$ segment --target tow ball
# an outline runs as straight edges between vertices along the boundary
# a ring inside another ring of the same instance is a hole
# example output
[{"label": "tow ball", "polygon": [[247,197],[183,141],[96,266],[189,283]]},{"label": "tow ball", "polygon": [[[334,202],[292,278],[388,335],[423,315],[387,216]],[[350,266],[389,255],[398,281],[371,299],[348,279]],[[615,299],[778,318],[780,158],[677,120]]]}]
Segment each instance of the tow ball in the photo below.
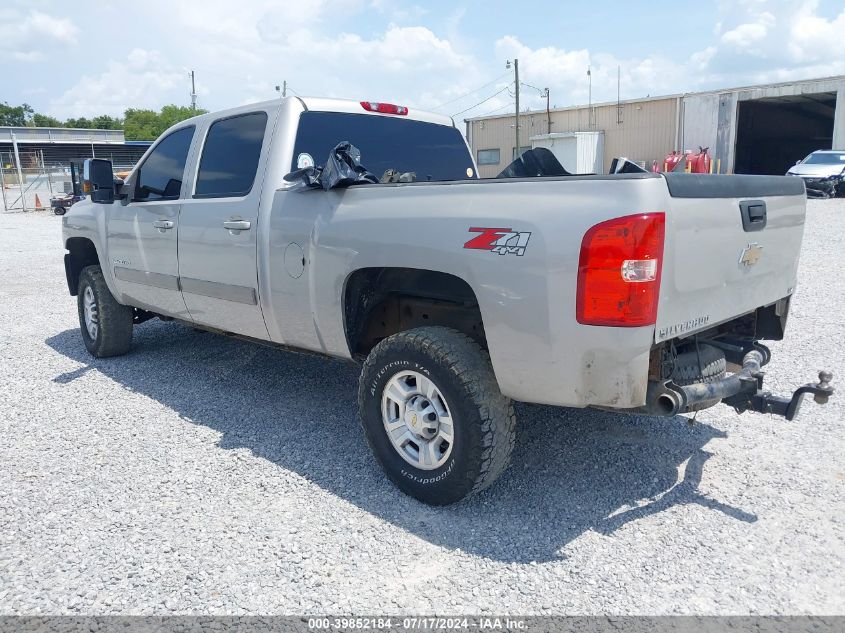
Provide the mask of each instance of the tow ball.
[{"label": "tow ball", "polygon": [[725,399],[725,403],[734,407],[739,413],[748,410],[779,415],[790,421],[796,417],[799,411],[805,395],[812,394],[815,402],[821,405],[827,404],[835,389],[830,385],[834,375],[829,371],[823,370],[818,373],[819,383],[808,383],[796,389],[791,397],[777,396],[762,390],[763,373],[758,371],[750,375],[741,377],[740,380],[746,384],[744,390],[734,396]]}]

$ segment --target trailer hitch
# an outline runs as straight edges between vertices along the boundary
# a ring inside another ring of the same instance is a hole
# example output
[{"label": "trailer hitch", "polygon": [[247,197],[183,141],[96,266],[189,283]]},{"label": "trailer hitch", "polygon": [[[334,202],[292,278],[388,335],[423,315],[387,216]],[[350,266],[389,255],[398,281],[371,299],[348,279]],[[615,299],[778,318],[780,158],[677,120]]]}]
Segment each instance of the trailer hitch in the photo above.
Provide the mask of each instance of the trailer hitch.
[{"label": "trailer hitch", "polygon": [[751,345],[727,346],[726,355],[730,360],[741,358],[741,370],[713,382],[678,385],[669,380],[649,383],[644,410],[653,415],[670,416],[695,410],[695,405],[707,402],[720,401],[732,407],[739,413],[750,411],[779,415],[791,421],[797,416],[805,394],[812,394],[816,403],[825,405],[835,390],[831,385],[833,374],[828,371],[819,371],[819,382],[805,384],[794,391],[791,397],[777,396],[763,389],[764,373],[761,368],[770,359],[770,351],[765,347],[756,343]]},{"label": "trailer hitch", "polygon": [[791,397],[777,396],[762,390],[763,373],[758,371],[756,375],[740,378],[744,382],[753,382],[754,392],[743,391],[724,400],[725,404],[732,406],[739,413],[749,410],[757,412],[779,415],[790,421],[796,417],[806,394],[812,394],[815,402],[822,405],[827,403],[834,390],[830,383],[833,377],[831,371],[819,371],[819,382],[806,384],[796,389]]}]

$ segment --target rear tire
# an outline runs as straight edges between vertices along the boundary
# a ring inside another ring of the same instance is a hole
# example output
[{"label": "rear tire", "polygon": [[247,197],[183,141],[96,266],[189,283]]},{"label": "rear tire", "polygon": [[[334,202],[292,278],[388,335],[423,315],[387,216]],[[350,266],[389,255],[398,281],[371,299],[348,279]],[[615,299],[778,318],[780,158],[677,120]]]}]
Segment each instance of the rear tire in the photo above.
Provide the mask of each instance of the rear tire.
[{"label": "rear tire", "polygon": [[[359,416],[367,440],[375,456],[390,480],[405,493],[427,504],[444,505],[456,502],[491,485],[507,466],[515,441],[515,418],[511,401],[500,393],[487,353],[470,337],[445,327],[423,327],[396,334],[381,341],[369,354],[360,377],[358,398]],[[389,427],[405,439],[401,448],[402,437],[392,440],[388,432]],[[393,400],[398,392],[407,404],[403,406]],[[432,458],[424,464],[423,455]]]},{"label": "rear tire", "polygon": [[118,303],[107,286],[99,265],[86,266],[80,273],[78,289],[78,309],[81,333],[86,348],[93,357],[101,358],[122,355],[130,350],[132,336],[134,312],[132,307]]}]

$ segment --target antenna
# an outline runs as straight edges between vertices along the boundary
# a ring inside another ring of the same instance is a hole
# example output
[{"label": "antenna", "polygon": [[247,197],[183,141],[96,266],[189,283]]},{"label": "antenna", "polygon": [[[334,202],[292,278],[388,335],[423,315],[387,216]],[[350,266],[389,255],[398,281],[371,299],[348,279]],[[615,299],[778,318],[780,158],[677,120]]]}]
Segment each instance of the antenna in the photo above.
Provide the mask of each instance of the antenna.
[{"label": "antenna", "polygon": [[195,74],[193,70],[191,70],[190,73],[192,89],[191,90],[191,107],[192,111],[196,111],[196,98],[197,96],[195,88]]}]

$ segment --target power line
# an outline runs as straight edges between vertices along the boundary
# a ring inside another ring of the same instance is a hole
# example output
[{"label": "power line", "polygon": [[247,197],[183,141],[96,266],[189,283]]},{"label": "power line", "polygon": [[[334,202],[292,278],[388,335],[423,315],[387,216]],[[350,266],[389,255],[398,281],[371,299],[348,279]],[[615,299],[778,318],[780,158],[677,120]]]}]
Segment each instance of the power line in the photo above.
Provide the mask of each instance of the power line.
[{"label": "power line", "polygon": [[472,106],[452,115],[454,117],[473,109],[478,106],[490,100],[496,96],[509,89],[507,85],[505,87],[481,101]]},{"label": "power line", "polygon": [[536,90],[541,93],[544,93],[544,90],[532,85],[525,82],[519,82],[524,86],[529,87]]},{"label": "power line", "polygon": [[434,107],[433,110],[439,109],[446,105],[456,102],[489,86],[504,78],[509,73],[506,73],[473,90],[459,96],[451,100]]},{"label": "power line", "polygon": [[510,102],[505,104],[505,105],[499,107],[485,113],[479,116],[488,116],[511,106]]}]

